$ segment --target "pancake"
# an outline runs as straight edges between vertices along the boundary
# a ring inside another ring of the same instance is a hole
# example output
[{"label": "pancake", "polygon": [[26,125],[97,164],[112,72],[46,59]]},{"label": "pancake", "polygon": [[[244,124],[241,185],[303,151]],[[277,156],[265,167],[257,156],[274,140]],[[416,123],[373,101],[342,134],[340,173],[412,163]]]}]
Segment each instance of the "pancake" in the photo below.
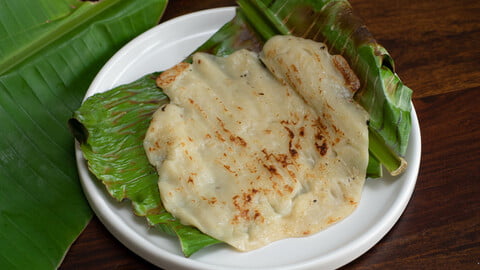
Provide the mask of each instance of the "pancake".
[{"label": "pancake", "polygon": [[144,147],[150,162],[157,169],[159,176],[158,185],[164,207],[183,223],[195,226],[201,231],[242,251],[254,250],[281,239],[311,235],[347,217],[357,206],[360,200],[368,161],[368,145],[367,114],[353,99],[353,94],[359,86],[358,80],[343,57],[329,54],[324,44],[290,36],[277,36],[268,41],[259,55],[243,49],[223,58],[203,53],[194,53],[192,63],[181,63],[161,74],[156,82],[170,98],[170,103],[159,108],[154,115],[144,141]]}]

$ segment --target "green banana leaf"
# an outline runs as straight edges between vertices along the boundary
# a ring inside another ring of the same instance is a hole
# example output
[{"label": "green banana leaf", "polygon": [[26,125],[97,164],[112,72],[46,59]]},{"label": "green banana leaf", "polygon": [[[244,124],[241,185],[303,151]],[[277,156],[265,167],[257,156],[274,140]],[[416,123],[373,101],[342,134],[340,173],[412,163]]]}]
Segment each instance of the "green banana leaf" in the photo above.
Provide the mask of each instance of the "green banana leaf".
[{"label": "green banana leaf", "polygon": [[[219,242],[187,226],[182,225],[162,208],[156,184],[157,175],[155,171],[148,163],[142,149],[143,137],[153,112],[164,103],[168,101],[160,89],[156,88],[153,78],[158,74],[154,73],[146,76],[137,81],[89,98],[75,114],[70,123],[77,139],[82,142],[82,149],[94,174],[106,185],[111,195],[119,200],[130,199],[136,214],[145,216],[152,226],[157,226],[165,232],[179,236],[184,254],[188,256],[204,246]],[[369,106],[380,106],[382,111],[385,106],[399,107],[405,110],[404,117],[398,121],[407,121],[402,131],[402,138],[408,137],[410,90],[404,86],[393,72],[393,62],[384,49],[375,43],[360,21],[352,14],[347,1],[244,1],[240,0],[236,17],[226,24],[213,36],[195,51],[209,52],[221,56],[242,48],[259,51],[266,39],[277,34],[297,34],[316,27],[314,39],[323,41],[330,45],[336,53],[341,53],[350,61],[362,80],[362,84],[367,85],[366,80],[381,80],[381,87],[370,88],[364,87],[363,91],[380,91],[380,95],[387,104],[370,104]],[[405,150],[398,146],[407,142],[399,140],[390,140],[395,143],[391,146],[386,145],[384,138],[373,131],[373,145],[394,160],[386,162],[382,154],[378,160],[372,153],[369,168],[369,176],[381,176],[381,164],[396,164],[399,153]],[[282,7],[289,4],[290,15],[281,13]],[[349,18],[355,23],[340,26]],[[327,30],[338,26],[340,30],[329,33]],[[371,66],[371,70],[360,64],[365,62]],[[355,52],[363,47],[366,52]],[[392,128],[392,123],[381,120]],[[349,47],[350,56],[343,47]],[[368,37],[360,42],[356,40],[363,37]],[[143,92],[142,96],[132,92]],[[335,20],[340,14],[343,19]],[[320,16],[329,20],[319,20]],[[376,55],[379,50],[384,55]],[[129,171],[124,171],[127,163]]]},{"label": "green banana leaf", "polygon": [[0,169],[0,269],[54,269],[58,267],[70,245],[90,220],[92,213],[81,191],[74,156],[74,142],[66,123],[75,109],[79,106],[90,83],[103,65],[119,48],[134,37],[158,23],[167,3],[166,0],[146,0],[140,1],[106,0],[93,3],[74,0],[17,0],[13,1],[0,1]]}]

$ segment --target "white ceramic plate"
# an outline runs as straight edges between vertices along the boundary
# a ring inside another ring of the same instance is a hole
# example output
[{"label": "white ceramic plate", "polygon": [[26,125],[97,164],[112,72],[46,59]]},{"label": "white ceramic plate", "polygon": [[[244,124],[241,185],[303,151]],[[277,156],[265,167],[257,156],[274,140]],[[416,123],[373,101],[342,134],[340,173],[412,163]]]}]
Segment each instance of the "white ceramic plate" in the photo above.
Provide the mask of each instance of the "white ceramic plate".
[{"label": "white ceramic plate", "polygon": [[[416,113],[412,110],[413,128],[406,159],[410,162],[407,171],[399,178],[370,179],[366,181],[363,196],[357,210],[351,216],[327,229],[312,236],[279,241],[261,249],[246,253],[237,252],[225,245],[217,245],[206,248],[196,253],[189,258],[185,258],[182,254],[177,240],[148,227],[144,218],[135,217],[128,202],[118,203],[108,195],[100,182],[89,174],[81,152],[77,145],[76,154],[81,181],[86,195],[93,210],[112,234],[131,250],[157,266],[167,269],[328,269],[337,268],[355,259],[372,247],[387,233],[396,222],[404,210],[413,192],[419,168],[421,147],[419,126]],[[202,11],[176,18],[157,26],[134,39],[118,52],[102,69],[93,82],[87,93],[86,97],[112,88],[121,84],[128,83],[148,73],[164,70],[182,60],[206,40],[226,22],[234,16],[234,8],[220,8]]]}]

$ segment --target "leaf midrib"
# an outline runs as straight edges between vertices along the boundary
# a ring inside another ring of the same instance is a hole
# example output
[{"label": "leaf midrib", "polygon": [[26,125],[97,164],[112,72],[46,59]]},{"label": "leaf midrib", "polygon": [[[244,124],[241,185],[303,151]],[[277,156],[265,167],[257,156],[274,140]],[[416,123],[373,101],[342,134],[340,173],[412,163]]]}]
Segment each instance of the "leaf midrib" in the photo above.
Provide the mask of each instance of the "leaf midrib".
[{"label": "leaf midrib", "polygon": [[[79,28],[84,25],[84,23],[92,19],[111,7],[122,1],[123,0],[105,0],[93,3],[91,2],[84,2],[65,20],[61,20],[56,28],[42,35],[14,53],[0,61],[0,75],[3,75],[22,63],[29,58],[50,45],[51,44]],[[92,8],[88,8],[89,4],[93,6]],[[88,10],[88,12],[83,12],[84,10]]]}]

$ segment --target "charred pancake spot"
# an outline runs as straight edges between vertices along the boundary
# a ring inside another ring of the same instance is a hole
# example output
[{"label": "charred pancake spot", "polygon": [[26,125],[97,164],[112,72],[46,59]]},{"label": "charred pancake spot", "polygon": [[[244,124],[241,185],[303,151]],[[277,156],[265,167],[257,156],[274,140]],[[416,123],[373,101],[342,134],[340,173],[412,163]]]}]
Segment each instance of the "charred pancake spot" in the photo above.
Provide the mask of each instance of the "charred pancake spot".
[{"label": "charred pancake spot", "polygon": [[240,221],[240,219],[247,220],[258,219],[261,223],[264,220],[261,214],[257,209],[253,210],[252,204],[254,195],[260,191],[253,188],[245,192],[240,195],[234,195],[232,198],[233,207],[234,206],[238,213],[232,218],[231,223],[234,224],[238,224]]},{"label": "charred pancake spot", "polygon": [[237,194],[238,195],[234,195],[232,198],[234,206],[238,209],[240,208],[240,204],[239,204],[238,200],[240,196]]},{"label": "charred pancake spot", "polygon": [[187,179],[187,183],[194,184],[194,180],[193,180],[192,176],[189,176],[188,181]]},{"label": "charred pancake spot", "polygon": [[296,149],[292,148],[290,148],[289,151],[291,156],[293,157],[297,157],[298,155],[298,151]]},{"label": "charred pancake spot", "polygon": [[235,171],[231,169],[231,166],[227,165],[223,165],[225,169],[231,173],[235,173]]},{"label": "charred pancake spot", "polygon": [[[295,136],[294,132],[288,127],[284,125],[285,130],[287,130],[289,138],[290,138],[289,143],[289,152],[293,159],[298,157],[298,152],[297,150],[293,148],[293,140]],[[286,121],[281,121],[282,124],[287,124],[290,122]],[[295,122],[294,124],[296,124]]]},{"label": "charred pancake spot", "polygon": [[[224,132],[230,135],[229,137],[230,141],[241,146],[245,147],[247,146],[247,142],[241,137],[234,134],[229,130],[226,128],[224,123],[221,119],[217,117],[217,120],[220,126]],[[225,141],[221,135],[217,130],[216,132],[217,138],[218,138],[222,141]],[[222,139],[219,138],[221,137]]]},{"label": "charred pancake spot", "polygon": [[264,220],[263,215],[262,217],[261,213],[257,210],[254,211],[254,217],[253,215],[254,220],[259,220],[261,222],[265,221]]},{"label": "charred pancake spot", "polygon": [[285,126],[284,127],[287,131],[290,138],[291,139],[293,139],[295,135],[291,129]]},{"label": "charred pancake spot", "polygon": [[232,142],[241,146],[246,147],[247,145],[246,141],[242,138],[239,136],[230,135],[230,141],[232,141]]},{"label": "charred pancake spot", "polygon": [[282,166],[284,168],[293,163],[289,162],[288,157],[287,155],[283,154],[279,154],[275,156],[274,156],[277,162],[279,162]]},{"label": "charred pancake spot", "polygon": [[252,199],[252,195],[247,193],[244,193],[243,195],[243,199],[245,203],[250,203]]},{"label": "charred pancake spot", "polygon": [[299,132],[299,136],[304,137],[305,135],[305,127],[301,126],[303,127],[300,127]]},{"label": "charred pancake spot", "polygon": [[277,170],[275,166],[271,165],[264,165],[266,164],[262,165],[273,175],[279,175]]},{"label": "charred pancake spot", "polygon": [[284,154],[277,154],[269,153],[266,149],[262,149],[262,153],[265,155],[265,159],[268,161],[271,161],[272,159],[279,163],[283,168],[285,168],[289,165],[293,164],[292,160],[290,160],[288,155]]},{"label": "charred pancake spot", "polygon": [[326,143],[327,142],[323,142],[320,146],[316,141],[315,145],[317,149],[321,156],[323,156],[327,153],[328,149],[328,147]]}]

